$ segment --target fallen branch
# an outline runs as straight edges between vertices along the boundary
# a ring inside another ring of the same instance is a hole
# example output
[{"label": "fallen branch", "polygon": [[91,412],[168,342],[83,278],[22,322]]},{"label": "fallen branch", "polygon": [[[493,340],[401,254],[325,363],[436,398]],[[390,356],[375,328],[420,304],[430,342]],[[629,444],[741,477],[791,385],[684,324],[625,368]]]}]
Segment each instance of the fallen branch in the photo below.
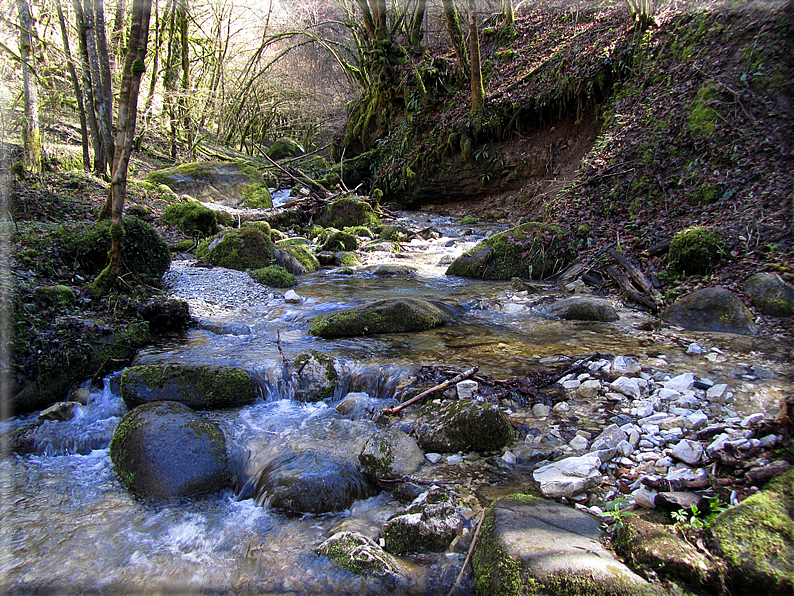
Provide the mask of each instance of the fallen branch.
[{"label": "fallen branch", "polygon": [[576,362],[573,366],[562,373],[555,378],[544,383],[541,387],[545,387],[553,384],[558,382],[559,380],[581,368],[585,364],[600,356],[601,355],[597,352],[582,360]]},{"label": "fallen branch", "polygon": [[632,300],[649,308],[652,312],[656,313],[658,309],[658,304],[648,296],[638,291],[633,285],[627,274],[613,266],[611,266],[606,269],[607,272],[620,287],[628,296]]},{"label": "fallen branch", "polygon": [[465,571],[472,557],[476,544],[485,516],[485,510],[483,510],[467,553],[467,555],[455,582],[451,588],[447,596],[452,596],[455,590],[459,585],[465,573]]},{"label": "fallen branch", "polygon": [[255,143],[252,144],[259,150],[261,155],[269,162],[279,170],[300,184],[311,184],[319,188],[327,196],[331,192],[318,182],[314,180],[297,168],[295,168],[304,179],[302,180],[294,175],[268,156],[266,152],[259,146]]},{"label": "fallen branch", "polygon": [[628,258],[618,252],[614,248],[610,248],[607,252],[626,270],[640,289],[648,295],[658,307],[661,302],[658,298],[656,293],[650,282],[640,269],[633,264]]},{"label": "fallen branch", "polygon": [[431,394],[445,389],[456,383],[468,378],[474,375],[478,371],[478,367],[475,366],[451,379],[448,380],[425,391],[405,402],[393,408],[386,408],[381,411],[381,415],[393,415],[399,412],[406,407],[426,397]]}]

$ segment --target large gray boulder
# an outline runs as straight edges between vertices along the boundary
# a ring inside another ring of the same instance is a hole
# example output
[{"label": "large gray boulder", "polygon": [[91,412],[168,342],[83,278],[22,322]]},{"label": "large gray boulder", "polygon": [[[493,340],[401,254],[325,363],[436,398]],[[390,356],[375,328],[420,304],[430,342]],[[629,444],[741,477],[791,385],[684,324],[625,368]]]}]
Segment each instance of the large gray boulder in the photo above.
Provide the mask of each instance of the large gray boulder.
[{"label": "large gray boulder", "polygon": [[751,312],[736,295],[724,288],[712,287],[695,291],[682,297],[664,311],[661,316],[665,320],[690,330],[732,333],[746,335],[754,335],[756,330]]},{"label": "large gray boulder", "polygon": [[500,500],[487,510],[473,558],[476,593],[510,595],[539,594],[568,595],[573,594],[602,595],[637,595],[662,593],[618,561],[601,544],[600,521],[593,516],[563,505],[524,495],[516,495]]},{"label": "large gray boulder", "polygon": [[419,443],[425,451],[435,452],[482,451],[497,450],[511,443],[514,438],[512,426],[503,411],[495,404],[465,399],[445,401],[439,404],[432,402],[425,405],[419,410],[416,422],[415,431]]},{"label": "large gray boulder", "polygon": [[133,408],[144,403],[160,401],[172,401],[182,403],[192,408],[205,409],[225,408],[249,404],[259,396],[259,387],[247,371],[233,367],[212,365],[160,364],[129,367],[121,374],[121,395],[128,407]]},{"label": "large gray boulder", "polygon": [[749,296],[754,306],[763,314],[775,317],[787,317],[794,314],[794,286],[785,282],[777,274],[765,273],[758,273],[749,277],[745,282],[745,291]]},{"label": "large gray boulder", "polygon": [[377,431],[367,442],[359,455],[359,460],[364,470],[378,481],[398,479],[415,471],[424,461],[424,454],[413,438],[398,429],[390,428],[382,428]]},{"label": "large gray boulder", "polygon": [[311,351],[310,353],[302,354],[294,359],[293,366],[295,371],[292,376],[292,384],[294,391],[294,399],[302,403],[322,401],[333,397],[337,388],[342,367],[335,359],[324,355],[317,351]]},{"label": "large gray boulder", "polygon": [[612,322],[617,321],[619,317],[612,303],[606,299],[589,297],[573,297],[556,301],[547,308],[546,313],[550,316],[566,320],[596,321],[605,322]]},{"label": "large gray boulder", "polygon": [[118,424],[110,445],[110,455],[121,482],[130,490],[141,497],[163,499],[194,496],[223,489],[230,483],[224,434],[217,425],[202,418],[185,405],[177,402],[162,401],[142,405],[128,412]]}]

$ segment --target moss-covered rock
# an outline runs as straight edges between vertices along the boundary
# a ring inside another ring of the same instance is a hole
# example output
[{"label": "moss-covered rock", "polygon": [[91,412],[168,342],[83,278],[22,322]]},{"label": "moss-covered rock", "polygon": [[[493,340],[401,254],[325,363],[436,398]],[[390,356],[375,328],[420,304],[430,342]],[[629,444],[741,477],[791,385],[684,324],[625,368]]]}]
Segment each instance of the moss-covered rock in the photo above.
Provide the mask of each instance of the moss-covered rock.
[{"label": "moss-covered rock", "polygon": [[140,317],[148,322],[151,334],[155,334],[184,330],[192,324],[192,320],[187,302],[177,299],[157,298],[153,298],[140,307]]},{"label": "moss-covered rock", "polygon": [[350,308],[327,315],[320,315],[313,318],[308,333],[324,338],[351,337],[384,333],[396,333],[427,330],[447,323],[452,319],[453,309],[442,304],[411,298],[396,298],[383,300]]},{"label": "moss-covered rock", "polygon": [[254,167],[241,162],[195,162],[148,173],[147,181],[156,184],[164,184],[178,194],[186,194],[198,200],[219,203],[235,207],[244,206],[262,208],[272,208],[272,203],[265,179]]},{"label": "moss-covered rock", "polygon": [[511,443],[515,437],[512,426],[503,411],[495,404],[466,399],[445,401],[439,404],[432,402],[425,404],[418,412],[415,431],[419,444],[426,451],[437,452],[486,451],[499,449]]},{"label": "moss-covered rock", "polygon": [[298,156],[303,155],[305,152],[302,146],[296,141],[289,137],[282,137],[275,140],[268,151],[266,156],[275,161]]},{"label": "moss-covered rock", "polygon": [[258,283],[276,288],[287,288],[296,286],[298,282],[294,274],[290,272],[281,265],[273,265],[257,269],[250,272],[250,276]]},{"label": "moss-covered rock", "polygon": [[402,554],[424,551],[439,552],[446,550],[457,535],[458,529],[463,522],[463,518],[454,505],[448,502],[424,503],[420,506],[412,504],[407,513],[393,517],[384,525],[384,533],[385,549],[391,553]]},{"label": "moss-covered rock", "polygon": [[374,227],[380,224],[380,220],[378,219],[369,203],[357,197],[343,197],[328,205],[325,210],[316,217],[316,223],[324,227],[331,226],[340,229],[347,227],[358,226]]},{"label": "moss-covered rock", "polygon": [[321,251],[354,251],[357,247],[357,243],[356,236],[339,230],[332,230],[324,240],[321,246]]},{"label": "moss-covered rock", "polygon": [[724,288],[703,288],[683,296],[661,313],[661,318],[690,330],[694,330],[733,333],[745,335],[752,335],[756,333],[756,329],[751,312],[736,295]]},{"label": "moss-covered rock", "polygon": [[142,405],[127,413],[116,427],[110,446],[110,455],[120,480],[131,491],[144,498],[169,499],[179,497],[188,497],[224,489],[229,483],[231,478],[228,465],[224,435],[217,425],[202,418],[182,403],[165,401]]},{"label": "moss-covered rock", "polygon": [[259,230],[263,235],[272,239],[272,228],[270,224],[266,221],[247,221],[242,224],[243,227],[248,226],[253,227]]},{"label": "moss-covered rock", "polygon": [[717,235],[714,231],[701,227],[694,227],[682,231],[675,235],[670,245],[668,256],[668,262],[671,269],[691,275],[706,274],[720,259],[722,254],[722,245]]},{"label": "moss-covered rock", "polygon": [[359,461],[365,471],[374,479],[380,481],[398,479],[415,471],[424,461],[424,454],[412,437],[397,429],[387,427],[380,430],[367,441],[359,456]]},{"label": "moss-covered rock", "polygon": [[174,203],[168,206],[162,217],[162,221],[168,224],[174,225],[186,234],[193,236],[204,237],[213,235],[218,232],[218,225],[215,212],[199,202],[192,201],[185,203]]},{"label": "moss-covered rock", "polygon": [[733,593],[751,594],[788,595],[794,593],[794,471],[789,471],[771,482],[764,490],[721,514],[714,523],[713,530],[718,547],[729,566],[729,583]]},{"label": "moss-covered rock", "polygon": [[259,395],[259,388],[249,373],[242,369],[232,367],[211,365],[183,365],[172,364],[135,366],[125,369],[121,377],[121,395],[128,407],[133,408],[144,403],[166,400],[183,403],[191,408],[210,409],[224,408],[248,404],[254,401]]},{"label": "moss-covered rock", "polygon": [[794,314],[794,286],[785,282],[777,274],[765,273],[758,273],[749,277],[745,282],[744,290],[750,297],[754,306],[763,314],[775,317],[787,317]]},{"label": "moss-covered rock", "polygon": [[366,238],[371,240],[375,238],[375,236],[372,230],[365,226],[353,226],[349,227],[345,227],[342,231],[359,237]]},{"label": "moss-covered rock", "polygon": [[409,238],[411,233],[408,229],[401,225],[384,225],[379,232],[379,238],[382,240],[386,240],[396,242],[406,242]]},{"label": "moss-covered rock", "polygon": [[214,265],[243,271],[247,269],[258,269],[271,265],[275,252],[272,240],[254,227],[246,226],[241,228],[227,231],[202,241],[196,250],[196,258],[210,262]]},{"label": "moss-covered rock", "polygon": [[568,299],[559,300],[550,305],[546,311],[548,315],[565,320],[597,321],[606,322],[612,322],[616,321],[620,318],[611,302],[605,299],[589,297],[573,297]]},{"label": "moss-covered rock", "polygon": [[[144,283],[151,285],[159,285],[163,275],[170,267],[170,252],[166,243],[154,228],[140,219],[132,217],[126,217],[122,219],[124,234],[122,241],[122,267],[121,274],[130,273]],[[72,232],[67,240],[67,250],[85,272],[92,275],[101,272],[107,265],[111,240],[110,221],[104,220],[82,230]]]},{"label": "moss-covered rock", "polygon": [[[305,245],[278,243],[276,250],[276,262],[284,267],[293,274],[298,275],[315,272],[319,270],[321,266],[319,261],[310,248]],[[285,258],[288,254],[289,259]],[[281,252],[281,260],[279,257]]]},{"label": "moss-covered rock", "polygon": [[326,557],[337,566],[357,575],[367,575],[379,577],[397,576],[403,572],[398,560],[386,552],[373,540],[357,532],[339,532],[330,537],[317,547],[314,552],[319,555]]},{"label": "moss-covered rock", "polygon": [[446,274],[478,279],[501,280],[509,280],[513,277],[543,279],[559,271],[569,264],[572,258],[571,240],[563,229],[556,226],[539,223],[527,223],[497,234],[481,242],[455,260],[448,268]]},{"label": "moss-covered rock", "polygon": [[377,264],[365,267],[364,270],[368,273],[380,277],[410,277],[416,275],[419,269],[408,265],[386,264]]},{"label": "moss-covered rock", "polygon": [[74,306],[76,303],[76,294],[69,286],[63,285],[56,285],[54,286],[40,286],[35,288],[33,292],[33,299],[44,307],[53,307],[58,308]]}]

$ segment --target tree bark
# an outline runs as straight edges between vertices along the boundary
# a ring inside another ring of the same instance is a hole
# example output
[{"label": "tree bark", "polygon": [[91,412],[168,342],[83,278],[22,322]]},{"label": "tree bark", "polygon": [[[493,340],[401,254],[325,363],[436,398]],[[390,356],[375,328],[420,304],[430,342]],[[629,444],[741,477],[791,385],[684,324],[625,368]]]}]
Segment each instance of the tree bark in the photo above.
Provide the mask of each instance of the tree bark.
[{"label": "tree bark", "polygon": [[475,0],[468,0],[469,43],[469,50],[471,62],[471,85],[472,103],[471,108],[472,114],[479,118],[482,115],[484,107],[484,88],[482,78],[480,46],[479,43],[479,32],[477,24],[477,17],[476,4]]},{"label": "tree bark", "polygon": [[512,25],[514,22],[514,9],[512,0],[502,0],[502,13],[504,24],[508,25]]},{"label": "tree bark", "polygon": [[68,34],[62,8],[61,0],[55,0],[58,17],[63,41],[64,51],[67,61],[67,65],[78,106],[83,154],[83,164],[84,170],[89,171],[91,167],[89,149],[89,140],[87,126],[85,107],[83,99],[83,95],[71,52],[68,38]]},{"label": "tree bark", "polygon": [[[113,97],[112,90],[112,79],[108,48],[107,43],[103,0],[93,0],[93,5],[95,21],[95,36],[99,61],[99,66],[101,86],[103,96],[103,100],[106,106],[107,112],[110,116],[110,130],[111,132],[110,139],[113,143],[112,130]],[[112,160],[113,154],[112,145],[110,145],[110,151],[108,155],[109,164]]]},{"label": "tree bark", "polygon": [[464,36],[460,24],[454,0],[442,0],[443,10],[445,17],[446,25],[458,62],[458,75],[462,81],[469,78],[469,66]]},{"label": "tree bark", "polygon": [[94,296],[102,296],[108,293],[117,279],[121,267],[123,234],[122,215],[126,191],[127,174],[134,136],[137,116],[137,105],[141,78],[145,70],[145,64],[151,8],[151,0],[134,0],[126,55],[121,84],[116,136],[109,201],[111,205],[111,245],[108,265],[93,282],[91,289]]},{"label": "tree bark", "polygon": [[96,39],[97,33],[96,21],[91,0],[85,0],[82,12],[83,18],[88,64],[93,85],[93,108],[95,112],[101,140],[101,147],[100,158],[97,160],[95,155],[95,167],[98,161],[99,168],[96,173],[104,177],[108,176],[109,166],[113,158],[112,117],[111,107],[107,103],[107,97],[111,94],[104,89],[100,67],[100,60],[98,52]]},{"label": "tree bark", "polygon": [[426,8],[426,0],[418,0],[412,20],[410,30],[410,43],[415,46],[420,46],[422,41],[423,27],[423,23],[425,18]]},{"label": "tree bark", "polygon": [[94,88],[89,61],[89,55],[87,45],[86,25],[81,2],[80,0],[73,0],[82,66],[83,84],[85,101],[84,102],[94,155],[93,169],[96,174],[101,171],[104,160],[102,141],[96,116],[94,97]]},{"label": "tree bark", "polygon": [[123,47],[124,37],[125,5],[125,0],[116,0],[116,4],[114,16],[113,30],[111,36],[111,46],[112,50],[110,54],[111,68],[111,72],[117,76],[118,62],[121,62],[121,56]]},{"label": "tree bark", "polygon": [[33,68],[33,34],[34,20],[27,0],[17,0],[17,5],[19,21],[19,32],[20,36],[19,47],[23,76],[24,109],[25,115],[22,129],[23,143],[25,151],[25,166],[27,170],[36,173],[40,173],[42,169],[42,140],[39,122],[38,97],[38,91]]}]

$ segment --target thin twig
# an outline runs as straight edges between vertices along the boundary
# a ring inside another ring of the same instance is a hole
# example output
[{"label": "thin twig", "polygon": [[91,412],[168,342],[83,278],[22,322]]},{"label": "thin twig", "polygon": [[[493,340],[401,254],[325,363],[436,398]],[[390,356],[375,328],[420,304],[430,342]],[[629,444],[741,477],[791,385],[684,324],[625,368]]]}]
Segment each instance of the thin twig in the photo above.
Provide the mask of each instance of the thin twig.
[{"label": "thin twig", "polygon": [[459,585],[465,573],[465,571],[472,557],[483,522],[485,515],[485,511],[483,510],[470,545],[468,552],[458,576],[447,596],[452,596],[455,590]]},{"label": "thin twig", "polygon": [[478,371],[478,367],[475,366],[453,378],[423,392],[411,399],[393,408],[386,408],[381,411],[381,414],[386,415],[393,415],[399,412],[406,407],[418,401],[431,394],[445,389],[452,385],[473,375]]}]

